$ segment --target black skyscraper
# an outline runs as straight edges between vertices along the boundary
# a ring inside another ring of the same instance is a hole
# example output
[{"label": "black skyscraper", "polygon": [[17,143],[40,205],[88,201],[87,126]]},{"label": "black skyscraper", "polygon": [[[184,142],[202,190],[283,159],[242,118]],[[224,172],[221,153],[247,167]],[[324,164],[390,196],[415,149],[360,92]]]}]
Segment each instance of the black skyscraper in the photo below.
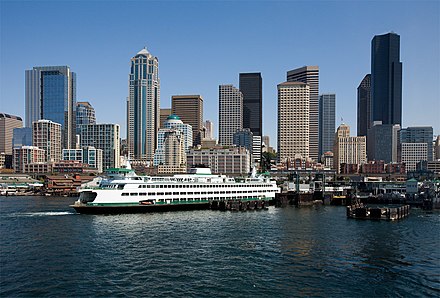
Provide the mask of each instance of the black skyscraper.
[{"label": "black skyscraper", "polygon": [[243,128],[249,128],[253,134],[253,135],[262,136],[262,80],[261,73],[239,73],[239,88],[243,95]]},{"label": "black skyscraper", "polygon": [[368,129],[372,128],[371,127],[371,85],[370,87],[371,81],[371,75],[367,74],[363,79],[357,89],[357,136],[367,136]]},{"label": "black skyscraper", "polygon": [[372,41],[371,64],[371,86],[372,108],[372,121],[382,121],[382,124],[402,124],[402,64],[400,61],[400,36],[394,33],[375,36]]}]

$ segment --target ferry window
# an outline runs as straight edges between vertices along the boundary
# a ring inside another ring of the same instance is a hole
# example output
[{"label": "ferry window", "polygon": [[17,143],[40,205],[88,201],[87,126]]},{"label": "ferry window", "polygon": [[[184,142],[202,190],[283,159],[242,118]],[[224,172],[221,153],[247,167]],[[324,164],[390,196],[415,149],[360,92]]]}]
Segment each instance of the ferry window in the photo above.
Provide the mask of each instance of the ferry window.
[{"label": "ferry window", "polygon": [[181,197],[180,201],[186,201],[186,199],[182,198]]},{"label": "ferry window", "polygon": [[146,196],[148,194],[144,193],[139,193],[140,196]]},{"label": "ferry window", "polygon": [[179,194],[183,195],[186,195],[186,192],[182,192]]},{"label": "ferry window", "polygon": [[195,193],[191,192],[186,193],[189,195],[193,195]]},{"label": "ferry window", "polygon": [[173,199],[173,201],[179,201],[179,199]]},{"label": "ferry window", "polygon": [[158,192],[157,195],[164,195],[164,193],[162,192]]},{"label": "ferry window", "polygon": [[122,193],[121,196],[128,196],[130,194],[126,193]]},{"label": "ferry window", "polygon": [[139,194],[137,193],[130,193],[130,196],[137,196]]},{"label": "ferry window", "polygon": [[159,199],[159,202],[164,202],[164,199]]},{"label": "ferry window", "polygon": [[142,188],[142,185],[139,185],[138,188]]},{"label": "ferry window", "polygon": [[171,195],[173,193],[169,192],[165,192],[165,195]]},{"label": "ferry window", "polygon": [[179,195],[179,192],[173,192],[173,195]]}]

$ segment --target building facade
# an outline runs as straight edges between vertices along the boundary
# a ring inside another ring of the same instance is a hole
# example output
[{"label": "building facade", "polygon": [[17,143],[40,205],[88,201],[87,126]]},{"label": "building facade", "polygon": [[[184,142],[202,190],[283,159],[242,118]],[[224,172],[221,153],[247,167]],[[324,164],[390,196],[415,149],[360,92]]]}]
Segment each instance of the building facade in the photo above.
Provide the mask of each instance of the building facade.
[{"label": "building facade", "polygon": [[161,108],[160,111],[160,128],[164,128],[164,124],[168,117],[172,114],[171,109],[172,108]]},{"label": "building facade", "polygon": [[278,143],[278,158],[279,162],[286,163],[290,160],[296,159],[298,155],[304,158],[309,157],[309,110],[310,88],[307,84],[300,82],[286,82],[278,85],[278,127],[277,131]]},{"label": "building facade", "polygon": [[90,168],[96,169],[98,173],[103,173],[103,158],[102,149],[97,149],[91,146],[90,146],[79,149],[63,149],[63,160],[77,161],[81,163],[88,164]]},{"label": "building facade", "polygon": [[56,162],[62,159],[62,128],[61,124],[48,120],[42,119],[33,122],[32,133],[32,145],[44,150],[45,150],[46,162]]},{"label": "building facade", "polygon": [[261,73],[239,73],[239,88],[242,93],[243,97],[243,128],[248,128],[252,132],[254,136],[262,136],[262,80]]},{"label": "building facade", "polygon": [[333,150],[335,130],[336,96],[335,94],[322,94],[319,98],[319,156],[323,155],[326,152]]},{"label": "building facade", "polygon": [[191,125],[193,132],[193,142],[192,146],[200,145],[201,143],[203,128],[203,98],[199,95],[176,95],[172,97],[172,114],[179,116],[183,123]]},{"label": "building facade", "polygon": [[186,152],[184,144],[185,137],[182,132],[178,130],[170,129],[164,135],[163,152],[164,150],[164,160],[163,164],[158,165],[158,173],[165,173],[169,174],[186,172]]},{"label": "building facade", "polygon": [[398,160],[398,148],[400,125],[396,124],[380,124],[380,122],[375,124],[368,130],[367,137],[367,154],[368,160],[373,161],[373,160],[378,161],[382,160],[386,163],[397,162]]},{"label": "building facade", "polygon": [[152,55],[144,48],[131,59],[131,65],[129,77],[129,95],[127,103],[127,140],[129,156],[135,159],[149,161],[153,159],[154,154],[157,144],[157,134],[160,124],[160,84],[159,75],[158,58]]},{"label": "building facade", "polygon": [[80,135],[80,125],[96,124],[96,121],[95,110],[89,102],[77,102],[76,109],[76,134]]},{"label": "building facade", "polygon": [[0,113],[0,153],[4,153],[6,155],[12,155],[13,147],[13,133],[14,129],[23,127],[23,123],[20,117],[7,114],[3,113]]},{"label": "building facade", "polygon": [[357,89],[357,136],[367,136],[368,130],[371,126],[371,118],[372,120],[371,113],[371,75],[367,74],[363,79]]},{"label": "building facade", "polygon": [[427,143],[401,143],[401,162],[405,164],[407,172],[408,171],[415,171],[416,169],[417,163],[428,160],[428,148]]},{"label": "building facade", "polygon": [[[427,147],[427,152],[426,161],[430,161],[434,160],[433,151],[433,127],[429,126],[417,126],[413,127],[402,128],[400,131],[400,144],[407,143],[425,143]],[[402,154],[403,156],[403,151]]]},{"label": "building facade", "polygon": [[214,139],[214,125],[212,121],[208,120],[207,119],[204,123],[204,138],[210,140]]},{"label": "building facade", "polygon": [[61,124],[62,134],[62,147],[67,149],[76,147],[76,74],[70,70],[69,66],[46,66],[44,67],[35,67],[31,70],[26,70],[25,75],[25,113],[26,127],[32,127],[34,121],[45,119]]},{"label": "building facade", "polygon": [[400,36],[395,33],[389,33],[387,34],[374,36],[372,41],[371,56],[371,83],[372,117],[371,122],[380,121],[384,124],[402,124],[402,62],[400,62]]},{"label": "building facade", "polygon": [[91,124],[87,125],[82,125],[80,134],[81,138],[81,147],[92,147],[102,150],[102,158],[103,162],[102,165],[104,170],[110,168],[116,168],[120,167],[120,126],[117,124]]},{"label": "building facade", "polygon": [[335,143],[333,151],[334,156],[333,161],[333,165],[337,172],[337,173],[341,173],[341,166],[347,167],[347,165],[357,165],[359,166],[367,162],[366,151],[366,136],[354,137],[350,137],[350,130],[349,126],[345,124],[341,124],[338,128],[335,137]]},{"label": "building facade", "polygon": [[309,104],[309,157],[317,161],[319,157],[319,66],[305,66],[300,68],[292,70],[287,72],[287,81],[290,82],[296,81],[301,82],[308,84],[310,89]]},{"label": "building facade", "polygon": [[243,96],[240,90],[236,88],[232,85],[220,85],[219,88],[219,144],[226,146],[232,145],[233,141],[233,134],[238,130],[243,129],[243,118],[242,120],[243,112]]},{"label": "building facade", "polygon": [[30,127],[24,127],[20,128],[14,128],[13,131],[12,147],[31,146],[32,146],[32,128]]},{"label": "building facade", "polygon": [[36,163],[41,164],[45,164],[46,157],[45,156],[45,150],[39,148],[34,146],[23,146],[21,147],[17,147],[13,149],[13,169],[18,173],[24,173],[26,170],[25,165]]}]

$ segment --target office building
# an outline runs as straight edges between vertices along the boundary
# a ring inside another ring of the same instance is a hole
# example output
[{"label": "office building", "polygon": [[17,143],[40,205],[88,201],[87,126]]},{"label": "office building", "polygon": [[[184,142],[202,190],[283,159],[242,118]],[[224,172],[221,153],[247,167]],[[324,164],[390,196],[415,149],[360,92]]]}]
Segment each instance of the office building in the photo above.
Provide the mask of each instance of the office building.
[{"label": "office building", "polygon": [[96,120],[95,111],[91,104],[88,102],[77,102],[76,111],[76,134],[79,135],[80,133],[80,125],[96,124]]},{"label": "office building", "polygon": [[186,152],[184,144],[185,137],[181,131],[173,129],[170,129],[164,133],[164,140],[163,144],[164,160],[162,164],[158,165],[158,173],[165,174],[182,173],[186,173]]},{"label": "office building", "polygon": [[323,155],[326,152],[333,150],[335,129],[335,114],[336,94],[324,94],[319,96],[319,156]]},{"label": "office building", "polygon": [[401,153],[401,162],[405,164],[407,171],[415,171],[416,169],[417,163],[428,160],[428,147],[427,143],[400,143]]},{"label": "office building", "polygon": [[103,162],[102,149],[97,149],[91,146],[88,146],[81,149],[63,149],[63,160],[77,161],[84,164],[88,164],[90,168],[96,169],[98,173],[102,173],[103,169],[102,162]]},{"label": "office building", "polygon": [[[400,130],[400,144],[407,143],[425,143],[427,147],[427,152],[426,161],[430,161],[434,160],[433,151],[433,127],[429,126],[418,126],[416,127],[410,127],[404,128]],[[402,148],[399,149],[403,150]],[[414,147],[415,148],[418,146]]]},{"label": "office building", "polygon": [[45,150],[46,162],[56,162],[62,159],[62,128],[61,124],[48,120],[42,119],[33,122],[32,131],[32,145],[44,150]]},{"label": "office building", "polygon": [[262,136],[262,80],[261,73],[239,73],[239,88],[242,93],[243,97],[243,128],[248,128],[252,132],[254,136]]},{"label": "office building", "polygon": [[437,137],[435,141],[434,150],[435,160],[440,160],[440,135],[437,135]]},{"label": "office building", "polygon": [[371,126],[372,122],[371,111],[371,75],[367,74],[363,79],[357,89],[357,136],[367,136],[368,130]]},{"label": "office building", "polygon": [[88,147],[90,146],[102,150],[103,169],[114,168],[118,168],[120,165],[120,126],[117,124],[91,124],[87,125],[82,125],[80,134],[81,138],[81,147]]},{"label": "office building", "polygon": [[15,148],[15,147],[28,146],[32,146],[32,128],[30,127],[24,127],[20,128],[14,128],[13,131],[12,147]]},{"label": "office building", "polygon": [[193,130],[193,146],[201,144],[202,135],[203,127],[203,98],[199,95],[176,95],[172,97],[172,114],[179,116],[183,123],[191,125]]},{"label": "office building", "polygon": [[158,146],[155,152],[153,163],[154,167],[165,163],[165,150],[164,146],[165,142],[165,137],[168,132],[176,130],[181,132],[182,136],[183,146],[183,150],[186,151],[193,145],[193,134],[192,136],[193,130],[191,125],[183,123],[179,116],[171,114],[167,119],[164,124],[164,128],[159,130],[158,135]]},{"label": "office building", "polygon": [[13,149],[13,168],[15,172],[22,173],[26,173],[26,165],[34,163],[42,164],[46,162],[45,150],[34,146],[23,146],[21,147],[17,147]]},{"label": "office building", "polygon": [[129,95],[127,105],[127,139],[129,156],[134,159],[148,161],[152,160],[157,144],[157,134],[160,124],[160,84],[159,75],[158,58],[152,55],[144,48],[131,59],[131,65],[129,79]]},{"label": "office building", "polygon": [[249,173],[251,165],[251,157],[249,151],[245,148],[241,147],[221,148],[199,149],[191,148],[187,154],[187,165],[188,169],[196,165],[205,165],[211,169],[212,173],[219,174],[238,174],[243,175]]},{"label": "office building", "polygon": [[300,82],[285,82],[278,85],[278,127],[277,131],[278,145],[278,161],[285,164],[299,156],[304,159],[309,157],[309,112],[310,88],[308,84]]},{"label": "office building", "polygon": [[250,153],[252,156],[253,144],[253,138],[254,136],[252,132],[251,132],[249,128],[244,128],[240,130],[237,130],[233,135],[233,145],[234,145],[238,147],[243,147],[247,149]]},{"label": "office building", "polygon": [[69,66],[46,66],[44,67],[35,67],[31,70],[26,70],[25,75],[26,79],[25,86],[25,113],[26,127],[32,127],[33,122],[43,119],[52,121],[61,125],[62,135],[62,147],[67,149],[76,147],[76,74],[70,70]]},{"label": "office building", "polygon": [[172,114],[171,109],[172,108],[161,108],[160,111],[160,128],[164,128],[164,124],[168,117]]},{"label": "office building", "polygon": [[243,113],[242,114],[243,106],[243,96],[239,89],[236,88],[232,85],[220,85],[219,88],[219,144],[226,146],[232,145],[233,141],[233,134],[238,130],[243,129],[242,125],[243,123],[242,119]]},{"label": "office building", "polygon": [[335,137],[335,143],[333,151],[334,156],[333,159],[333,165],[337,172],[337,173],[346,172],[354,172],[351,170],[341,170],[341,165],[346,169],[347,167],[351,167],[351,165],[355,165],[359,166],[367,162],[366,153],[366,136],[352,137],[350,135],[350,127],[345,124],[341,124],[338,128]]},{"label": "office building", "polygon": [[368,131],[367,142],[367,154],[368,160],[373,161],[383,161],[386,163],[394,163],[398,161],[398,149],[399,135],[400,125],[396,124],[381,124],[380,122],[376,122]]},{"label": "office building", "polygon": [[371,122],[380,121],[384,124],[402,124],[402,64],[400,61],[400,36],[394,32],[382,35],[377,35],[372,39],[371,60],[371,83],[372,117]]},{"label": "office building", "polygon": [[300,68],[292,70],[287,72],[287,81],[290,82],[296,81],[301,82],[308,84],[310,89],[309,108],[309,157],[317,161],[319,157],[319,93],[319,66],[305,66]]},{"label": "office building", "polygon": [[208,120],[207,119],[204,123],[204,138],[210,140],[214,139],[214,125],[212,121]]},{"label": "office building", "polygon": [[15,128],[21,128],[23,125],[22,119],[20,117],[7,114],[3,113],[0,113],[0,153],[5,153],[3,154],[12,156],[13,142],[13,132]]}]

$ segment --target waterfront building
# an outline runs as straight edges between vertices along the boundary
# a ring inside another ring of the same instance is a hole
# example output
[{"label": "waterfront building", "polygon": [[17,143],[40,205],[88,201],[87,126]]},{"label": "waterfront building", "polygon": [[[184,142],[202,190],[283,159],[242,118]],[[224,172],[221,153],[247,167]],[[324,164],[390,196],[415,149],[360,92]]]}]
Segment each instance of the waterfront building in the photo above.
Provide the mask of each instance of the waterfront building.
[{"label": "waterfront building", "polygon": [[76,111],[76,134],[79,135],[80,133],[80,126],[83,125],[92,124],[96,124],[96,120],[95,111],[91,104],[88,102],[77,102]]},{"label": "waterfront building", "polygon": [[168,117],[172,114],[171,109],[172,108],[161,108],[160,111],[160,128],[164,128],[164,124]]},{"label": "waterfront building", "polygon": [[[361,165],[367,162],[366,153],[366,136],[352,137],[350,135],[350,127],[345,124],[341,124],[338,128],[335,137],[335,143],[333,151],[334,157],[333,163],[337,173],[346,173],[350,173],[354,171],[354,166],[349,165]],[[344,164],[344,166],[340,165]]]},{"label": "waterfront building", "polygon": [[31,70],[26,70],[25,75],[26,79],[25,86],[25,113],[26,127],[32,127],[33,122],[43,119],[50,120],[61,125],[62,133],[62,148],[75,148],[76,144],[76,74],[70,70],[69,66],[46,66],[44,67],[35,67]]},{"label": "waterfront building", "polygon": [[400,144],[407,143],[425,143],[427,146],[427,156],[425,160],[431,161],[434,160],[433,151],[433,127],[429,126],[417,126],[413,127],[402,128],[400,131]]},{"label": "waterfront building", "polygon": [[183,123],[191,125],[193,132],[193,142],[192,146],[200,145],[201,143],[203,127],[203,98],[199,95],[173,95],[172,98],[172,114],[179,116]]},{"label": "waterfront building", "polygon": [[177,130],[181,132],[183,137],[183,150],[186,151],[193,145],[193,134],[192,136],[193,130],[191,125],[183,123],[179,116],[172,114],[167,119],[164,124],[164,128],[159,130],[158,135],[158,146],[155,153],[153,161],[153,165],[157,166],[165,163],[165,150],[164,146],[166,134],[171,131]]},{"label": "waterfront building", "polygon": [[295,159],[299,155],[303,158],[309,157],[309,109],[310,89],[309,85],[301,82],[285,82],[278,85],[278,127],[277,131],[278,143],[278,161],[286,164],[291,159]]},{"label": "waterfront building", "polygon": [[95,168],[99,174],[103,172],[103,149],[97,149],[92,146],[87,146],[80,149],[63,149],[63,160],[77,161],[81,163],[88,164],[90,168]]},{"label": "waterfront building", "polygon": [[392,32],[382,35],[377,35],[372,39],[371,58],[371,106],[372,112],[371,117],[371,122],[380,121],[384,124],[402,124],[402,62],[400,62],[400,36]]},{"label": "waterfront building", "polygon": [[219,88],[219,144],[226,146],[232,145],[233,141],[233,134],[238,130],[243,128],[243,123],[242,119],[243,113],[243,96],[240,90],[236,88],[232,85],[220,85]]},{"label": "waterfront building", "polygon": [[23,146],[19,147],[13,148],[13,169],[18,173],[26,173],[25,165],[33,163],[41,163],[39,164],[45,163],[46,158],[45,155],[45,150],[34,146]]},{"label": "waterfront building", "polygon": [[335,116],[336,94],[323,94],[319,96],[319,156],[333,149],[335,129]]},{"label": "waterfront building", "polygon": [[396,162],[398,161],[398,146],[400,125],[396,124],[382,124],[379,122],[375,122],[373,126],[368,130],[367,137],[367,156],[370,161],[377,160],[375,161],[383,160],[385,163]]},{"label": "waterfront building", "polygon": [[207,119],[204,123],[204,139],[208,139],[210,140],[214,139],[214,125],[212,121],[208,120]]},{"label": "waterfront building", "polygon": [[104,170],[110,168],[118,168],[120,165],[120,126],[117,124],[90,124],[88,125],[82,125],[80,134],[81,138],[81,147],[88,147],[90,146],[102,150],[102,158],[103,162],[102,165]]},{"label": "waterfront building", "polygon": [[262,80],[261,73],[239,73],[239,88],[243,95],[243,128],[249,128],[253,135],[254,136],[262,136]]},{"label": "waterfront building", "polygon": [[157,144],[157,134],[160,124],[160,86],[158,58],[152,55],[144,48],[131,59],[131,65],[129,79],[129,95],[127,103],[127,140],[129,156],[134,159],[141,160],[152,161]]},{"label": "waterfront building", "polygon": [[357,89],[357,136],[367,136],[368,130],[371,126],[371,118],[372,120],[371,113],[371,74],[367,74],[363,79]]},{"label": "waterfront building", "polygon": [[61,124],[45,119],[41,119],[33,122],[32,133],[32,145],[44,150],[45,150],[46,162],[55,162],[61,160],[62,156],[62,128]]},{"label": "waterfront building", "polygon": [[11,115],[4,113],[0,113],[0,153],[3,153],[4,163],[5,168],[12,168],[13,141],[13,135],[14,129],[21,128],[23,125],[22,118],[17,116]]},{"label": "waterfront building", "polygon": [[306,83],[310,87],[309,108],[309,154],[308,156],[318,162],[319,154],[319,66],[305,66],[287,72],[287,81],[290,82],[296,81]]},{"label": "waterfront building", "polygon": [[415,171],[417,163],[421,161],[427,161],[428,159],[428,145],[425,141],[425,143],[401,143],[401,163],[405,163],[407,172],[408,171]]},{"label": "waterfront building", "polygon": [[218,147],[219,148],[201,149],[192,148],[187,152],[187,165],[188,169],[197,165],[204,165],[210,168],[213,173],[220,174],[236,174],[243,175],[249,173],[251,165],[251,157],[249,152],[246,148],[240,147],[232,147],[228,148]]}]

